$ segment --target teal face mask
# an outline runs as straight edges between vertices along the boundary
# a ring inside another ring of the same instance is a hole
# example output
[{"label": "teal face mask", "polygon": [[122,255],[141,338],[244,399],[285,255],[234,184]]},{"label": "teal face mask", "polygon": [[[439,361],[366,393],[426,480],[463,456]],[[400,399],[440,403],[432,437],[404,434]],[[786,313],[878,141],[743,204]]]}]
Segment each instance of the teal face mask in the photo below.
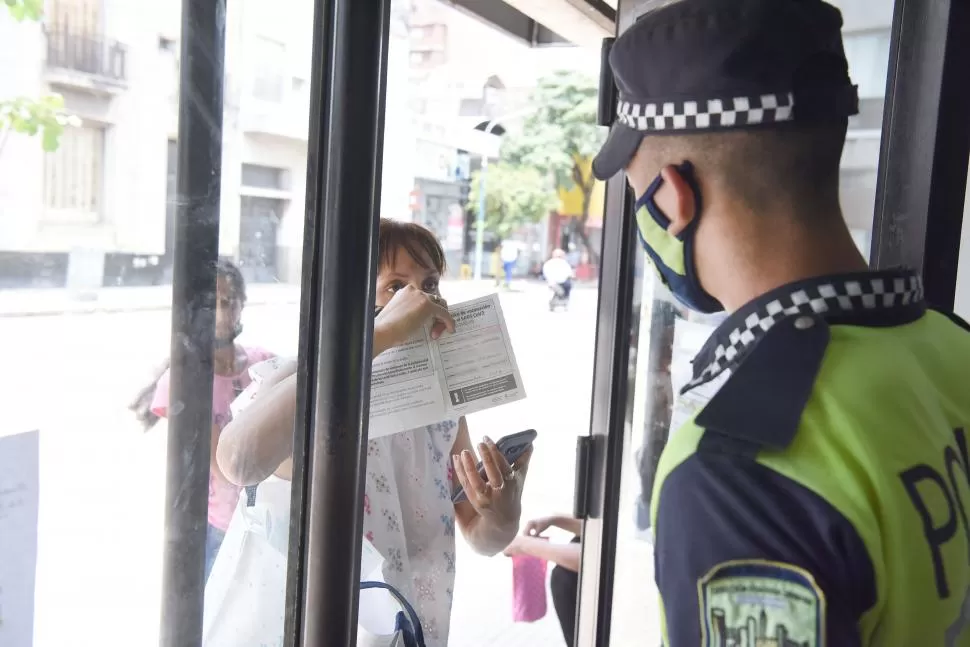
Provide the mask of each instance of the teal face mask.
[{"label": "teal face mask", "polygon": [[684,230],[675,236],[666,231],[671,222],[655,203],[655,195],[664,182],[659,174],[636,204],[636,219],[640,241],[651,261],[660,279],[684,307],[703,313],[721,312],[725,308],[719,301],[703,289],[697,276],[694,259],[694,239],[701,212],[701,196],[690,162],[686,161],[676,168],[691,188],[695,199],[695,216]]}]

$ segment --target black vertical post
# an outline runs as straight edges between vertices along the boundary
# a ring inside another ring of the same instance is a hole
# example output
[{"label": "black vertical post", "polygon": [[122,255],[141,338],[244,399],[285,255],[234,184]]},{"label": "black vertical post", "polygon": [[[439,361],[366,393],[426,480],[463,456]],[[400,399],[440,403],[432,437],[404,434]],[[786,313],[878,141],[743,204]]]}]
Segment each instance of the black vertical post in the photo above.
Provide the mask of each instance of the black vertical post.
[{"label": "black vertical post", "polygon": [[218,254],[223,105],[225,0],[182,0],[181,59],[177,161],[177,205],[173,291],[171,364],[165,534],[160,643],[161,647],[187,647],[201,644],[204,583],[204,567],[212,416],[213,350],[216,265]]},{"label": "black vertical post", "polygon": [[927,300],[932,305],[948,309],[953,308],[970,149],[970,85],[966,81],[966,63],[970,56],[970,4],[963,0],[896,0],[895,6],[876,195],[871,257],[873,266],[882,268],[902,265],[922,270]]},{"label": "black vertical post", "polygon": [[601,265],[597,318],[590,432],[591,441],[586,510],[588,516],[584,525],[579,597],[580,612],[576,628],[576,645],[608,645],[613,594],[612,584],[616,550],[620,482],[629,379],[630,337],[633,320],[633,301],[637,247],[631,197],[627,190],[625,176],[619,175],[608,181],[602,246]]},{"label": "black vertical post", "polygon": [[358,587],[369,401],[376,270],[376,248],[383,150],[383,121],[390,0],[315,0],[304,264],[293,497],[287,597],[286,644],[310,647],[350,646],[356,643]]},{"label": "black vertical post", "polygon": [[[635,334],[634,296],[641,286],[635,271],[639,254],[632,197],[623,174],[619,174],[607,183],[594,366],[586,511],[588,515],[584,527],[575,644],[585,647],[610,644],[613,595],[613,575],[616,565],[617,526],[620,513],[619,502],[627,407],[631,386],[629,382],[631,333]],[[665,4],[665,0],[619,0],[617,15],[617,36],[621,35],[642,14]],[[613,83],[605,84],[612,73],[602,68],[600,93],[610,93],[611,97],[600,96],[600,119],[616,110],[608,106],[609,98],[616,99]],[[601,59],[601,67],[609,65],[605,50]],[[648,269],[646,280],[653,280]],[[640,345],[643,355],[650,353]]]}]

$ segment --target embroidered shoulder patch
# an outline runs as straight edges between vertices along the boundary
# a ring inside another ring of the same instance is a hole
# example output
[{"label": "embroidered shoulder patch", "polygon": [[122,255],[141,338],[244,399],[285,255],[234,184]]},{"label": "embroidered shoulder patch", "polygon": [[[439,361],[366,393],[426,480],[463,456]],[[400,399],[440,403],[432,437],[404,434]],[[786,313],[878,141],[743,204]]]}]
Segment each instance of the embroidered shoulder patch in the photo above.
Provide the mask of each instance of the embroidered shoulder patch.
[{"label": "embroidered shoulder patch", "polygon": [[699,604],[704,647],[715,647],[761,645],[776,647],[824,647],[824,632],[825,597],[810,573],[792,565],[759,560],[739,560],[717,564],[698,584]]}]

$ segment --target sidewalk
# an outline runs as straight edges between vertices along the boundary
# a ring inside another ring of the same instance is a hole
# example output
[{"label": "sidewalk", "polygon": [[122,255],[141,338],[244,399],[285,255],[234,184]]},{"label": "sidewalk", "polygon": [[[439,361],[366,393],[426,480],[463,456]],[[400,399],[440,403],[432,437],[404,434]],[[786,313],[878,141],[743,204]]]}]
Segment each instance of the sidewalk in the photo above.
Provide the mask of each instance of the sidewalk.
[{"label": "sidewalk", "polygon": [[[158,310],[170,310],[172,300],[172,285],[159,286],[131,287],[109,287],[81,294],[65,289],[50,288],[46,289],[16,289],[0,290],[0,317],[33,316],[52,316],[66,314],[84,314]],[[258,305],[299,303],[300,289],[298,285],[252,285],[247,288],[248,303]]]},{"label": "sidewalk", "polygon": [[[167,310],[171,308],[172,290],[170,285],[138,287],[108,287],[80,294],[64,289],[53,288],[41,289],[10,289],[0,290],[0,317],[47,316],[158,310]],[[297,305],[300,301],[300,286],[291,284],[252,284],[247,287],[248,305]],[[442,282],[442,292],[449,300],[459,302],[496,291],[492,280],[472,281],[448,280]],[[513,282],[512,294],[546,289],[544,283],[526,280]]]}]

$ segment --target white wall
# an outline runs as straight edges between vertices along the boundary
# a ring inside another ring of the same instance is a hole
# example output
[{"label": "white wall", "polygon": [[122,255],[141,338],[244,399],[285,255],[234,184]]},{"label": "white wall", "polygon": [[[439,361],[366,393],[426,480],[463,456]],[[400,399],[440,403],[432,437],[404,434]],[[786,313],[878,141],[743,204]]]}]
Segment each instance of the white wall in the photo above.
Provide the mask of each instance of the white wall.
[{"label": "white wall", "polygon": [[139,253],[160,253],[164,251],[168,124],[171,109],[167,87],[156,80],[175,73],[172,58],[158,48],[159,29],[151,11],[145,11],[141,3],[133,3],[127,0],[105,0],[106,35],[128,45],[126,64],[128,89],[113,99],[114,124],[109,128],[106,149],[108,155],[105,176],[106,211],[103,218],[112,231],[112,251]]},{"label": "white wall", "polygon": [[[40,169],[42,161],[40,144],[37,140],[19,135],[10,135],[0,153],[0,249],[30,249],[35,242],[38,224],[37,217],[41,201],[42,190]],[[7,17],[5,8],[0,8],[0,75],[0,95],[3,99],[19,96],[37,96],[44,90],[40,80],[42,60],[44,56],[43,43],[39,26],[31,24],[20,24]]]},{"label": "white wall", "polygon": [[385,110],[383,167],[380,216],[400,220],[411,220],[410,194],[414,187],[414,161],[416,154],[416,141],[412,131],[408,100],[411,89],[409,81],[409,43],[406,22],[409,0],[393,0],[389,50]]}]

